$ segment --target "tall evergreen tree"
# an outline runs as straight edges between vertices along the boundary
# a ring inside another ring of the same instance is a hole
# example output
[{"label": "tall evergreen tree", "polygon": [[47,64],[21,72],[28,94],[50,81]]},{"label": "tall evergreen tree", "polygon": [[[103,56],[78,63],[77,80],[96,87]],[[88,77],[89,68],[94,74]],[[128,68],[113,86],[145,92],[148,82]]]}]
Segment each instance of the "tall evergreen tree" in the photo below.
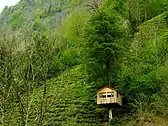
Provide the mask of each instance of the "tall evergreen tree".
[{"label": "tall evergreen tree", "polygon": [[90,79],[95,81],[96,80],[102,81],[105,83],[111,83],[115,84],[117,81],[117,75],[119,71],[121,65],[121,61],[123,57],[123,53],[126,52],[127,43],[128,33],[128,29],[126,20],[122,16],[125,9],[125,7],[123,3],[119,1],[119,2],[115,1],[107,0],[95,11],[89,21],[88,26],[85,32],[86,50],[86,63],[87,69]]}]

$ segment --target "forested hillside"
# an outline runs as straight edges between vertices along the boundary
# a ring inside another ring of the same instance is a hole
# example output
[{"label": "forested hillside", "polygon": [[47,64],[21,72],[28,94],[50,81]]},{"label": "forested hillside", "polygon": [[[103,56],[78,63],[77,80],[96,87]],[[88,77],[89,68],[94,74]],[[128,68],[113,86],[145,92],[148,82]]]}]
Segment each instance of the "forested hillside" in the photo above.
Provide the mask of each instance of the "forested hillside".
[{"label": "forested hillside", "polygon": [[96,104],[96,91],[105,86],[110,86],[117,89],[123,97],[123,107],[114,112],[114,118],[109,125],[116,126],[168,126],[168,65],[168,0],[21,0],[16,6],[5,7],[0,16],[0,112],[0,125],[5,126],[51,126],[102,126],[107,125],[109,108],[104,108]]}]

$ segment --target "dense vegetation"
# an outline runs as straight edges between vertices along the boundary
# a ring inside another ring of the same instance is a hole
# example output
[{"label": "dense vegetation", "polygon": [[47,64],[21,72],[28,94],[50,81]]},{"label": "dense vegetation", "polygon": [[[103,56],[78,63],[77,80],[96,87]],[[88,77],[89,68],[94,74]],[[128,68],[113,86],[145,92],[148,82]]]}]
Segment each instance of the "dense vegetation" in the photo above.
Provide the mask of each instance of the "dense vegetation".
[{"label": "dense vegetation", "polygon": [[84,0],[21,0],[17,5],[9,7],[5,7],[0,16],[0,112],[0,125],[5,126],[23,125],[28,126],[56,125],[61,126],[93,126],[106,125],[103,123],[108,122],[108,109],[96,105],[96,90],[104,86],[111,86],[118,89],[122,94],[124,102],[124,112],[116,113],[115,119],[111,121],[111,125],[128,126],[156,126],[168,126],[167,118],[168,114],[168,79],[167,75],[168,71],[168,0],[104,0],[100,1]]}]

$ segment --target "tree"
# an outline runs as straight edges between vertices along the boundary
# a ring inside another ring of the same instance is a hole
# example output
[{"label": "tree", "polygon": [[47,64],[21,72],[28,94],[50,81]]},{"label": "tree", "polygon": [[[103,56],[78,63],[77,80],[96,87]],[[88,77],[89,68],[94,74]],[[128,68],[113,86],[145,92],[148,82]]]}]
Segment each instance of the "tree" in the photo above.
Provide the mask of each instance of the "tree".
[{"label": "tree", "polygon": [[24,21],[24,17],[23,13],[19,10],[18,11],[12,14],[10,20],[10,25],[13,30],[17,30],[15,29],[19,27],[22,25]]},{"label": "tree", "polygon": [[121,16],[122,10],[119,8],[124,9],[124,4],[120,2],[113,1],[107,0],[103,5],[103,6],[97,9],[93,14],[89,21],[88,26],[86,29],[85,34],[85,39],[86,43],[85,45],[86,51],[85,49],[86,54],[85,58],[87,71],[88,71],[89,77],[92,80],[100,80],[104,82],[115,83],[116,83],[117,79],[117,75],[119,72],[121,62],[123,55],[127,50],[126,48],[128,35],[128,31],[127,24],[123,17]]}]

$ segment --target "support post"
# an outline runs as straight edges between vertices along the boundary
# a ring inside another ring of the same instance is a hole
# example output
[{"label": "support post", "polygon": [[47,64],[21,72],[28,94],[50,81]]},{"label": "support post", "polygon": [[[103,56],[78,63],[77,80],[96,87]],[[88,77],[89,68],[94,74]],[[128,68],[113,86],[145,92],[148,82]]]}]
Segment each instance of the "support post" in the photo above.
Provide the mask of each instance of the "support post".
[{"label": "support post", "polygon": [[113,118],[113,109],[110,109],[109,112],[109,126],[111,121]]}]

